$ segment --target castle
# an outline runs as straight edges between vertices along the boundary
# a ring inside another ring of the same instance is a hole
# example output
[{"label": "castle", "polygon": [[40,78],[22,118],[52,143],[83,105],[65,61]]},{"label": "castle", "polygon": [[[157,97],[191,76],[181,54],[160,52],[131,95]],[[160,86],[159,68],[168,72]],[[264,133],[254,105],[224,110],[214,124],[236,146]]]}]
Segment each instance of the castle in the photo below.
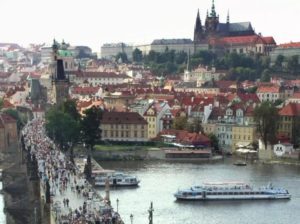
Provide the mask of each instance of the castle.
[{"label": "castle", "polygon": [[227,19],[226,23],[221,23],[219,20],[219,16],[216,11],[215,6],[214,0],[212,0],[211,12],[207,12],[205,22],[202,26],[199,10],[198,11],[194,31],[194,51],[207,48],[212,50],[217,53],[232,52],[248,54],[258,53],[263,54],[268,54],[277,45],[273,37],[263,37],[259,34],[256,34],[250,22],[231,23],[230,21],[229,12],[227,15]]}]

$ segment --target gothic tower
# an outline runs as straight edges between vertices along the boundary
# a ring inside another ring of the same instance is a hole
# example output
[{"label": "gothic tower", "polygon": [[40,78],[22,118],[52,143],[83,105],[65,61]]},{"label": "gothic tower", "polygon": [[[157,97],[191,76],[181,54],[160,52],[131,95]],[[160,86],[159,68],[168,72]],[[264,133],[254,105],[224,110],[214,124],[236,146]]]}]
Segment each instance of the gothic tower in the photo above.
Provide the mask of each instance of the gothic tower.
[{"label": "gothic tower", "polygon": [[203,30],[200,17],[199,9],[198,8],[198,12],[197,14],[195,26],[194,31],[194,43],[200,43],[203,37]]},{"label": "gothic tower", "polygon": [[207,15],[205,23],[205,31],[207,35],[212,35],[216,34],[218,25],[219,23],[219,17],[216,12],[215,7],[214,0],[212,0],[212,4],[211,13],[207,13]]},{"label": "gothic tower", "polygon": [[69,79],[66,77],[64,69],[63,60],[59,59],[58,48],[59,48],[57,43],[54,39],[54,42],[52,46],[53,54],[53,59],[52,80],[52,90],[53,102],[58,105],[59,104],[63,103],[68,97],[69,93]]}]

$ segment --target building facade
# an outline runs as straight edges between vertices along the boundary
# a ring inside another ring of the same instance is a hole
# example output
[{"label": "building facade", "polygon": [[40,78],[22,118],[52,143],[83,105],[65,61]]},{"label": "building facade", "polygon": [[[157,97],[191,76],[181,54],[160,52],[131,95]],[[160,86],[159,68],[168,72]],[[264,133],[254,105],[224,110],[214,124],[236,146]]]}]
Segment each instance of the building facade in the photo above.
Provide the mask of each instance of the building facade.
[{"label": "building facade", "polygon": [[100,127],[102,131],[102,140],[115,141],[120,141],[143,142],[148,141],[148,124],[146,120],[142,116],[137,113],[133,112],[111,112],[107,111],[103,113],[101,121],[101,125]]},{"label": "building facade", "polygon": [[133,47],[133,46],[123,43],[108,43],[110,44],[105,44],[101,46],[101,58],[106,59],[110,59],[110,60],[114,58],[120,53],[124,53],[126,54],[128,59],[130,60],[132,59]]},{"label": "building facade", "polygon": [[[157,52],[162,53],[166,51],[166,49],[170,51],[174,50],[176,52],[184,52],[188,54],[193,54],[194,52],[194,45],[192,40],[190,39],[156,39],[150,44],[142,45],[138,45],[135,47],[142,51],[143,55],[148,55],[150,51],[154,51]],[[204,50],[208,50],[208,46],[207,48]]]}]

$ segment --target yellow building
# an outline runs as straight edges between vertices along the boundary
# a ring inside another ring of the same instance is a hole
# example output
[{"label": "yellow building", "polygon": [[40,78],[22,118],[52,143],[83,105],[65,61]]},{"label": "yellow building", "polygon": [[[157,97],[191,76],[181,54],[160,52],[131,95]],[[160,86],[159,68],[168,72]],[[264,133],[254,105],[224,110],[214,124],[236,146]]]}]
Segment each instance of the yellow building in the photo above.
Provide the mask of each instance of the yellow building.
[{"label": "yellow building", "polygon": [[249,126],[239,125],[237,126],[233,126],[232,129],[232,150],[234,151],[238,148],[243,146],[247,146],[249,145],[256,140],[256,127],[254,126]]},{"label": "yellow building", "polygon": [[148,123],[148,138],[151,139],[156,137],[158,133],[157,130],[157,116],[156,109],[153,107],[151,107],[145,112],[144,117],[145,119]]},{"label": "yellow building", "polygon": [[207,134],[214,134],[216,131],[216,124],[214,123],[207,123],[205,124],[201,124],[203,128],[204,133]]},{"label": "yellow building", "polygon": [[135,112],[104,112],[102,118],[100,127],[102,131],[102,135],[101,136],[102,140],[115,141],[134,141],[139,142],[148,141],[148,124],[146,120],[142,116]]}]

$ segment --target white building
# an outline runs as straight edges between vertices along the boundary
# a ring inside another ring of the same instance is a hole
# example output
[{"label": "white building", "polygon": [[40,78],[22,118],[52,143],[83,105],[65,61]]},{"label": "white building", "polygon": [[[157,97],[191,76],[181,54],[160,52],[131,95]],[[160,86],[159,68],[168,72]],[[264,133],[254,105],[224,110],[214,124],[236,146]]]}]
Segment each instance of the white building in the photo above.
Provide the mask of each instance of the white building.
[{"label": "white building", "polygon": [[189,82],[193,81],[197,82],[197,87],[199,87],[203,85],[204,83],[209,82],[213,80],[216,81],[218,81],[227,74],[223,71],[218,71],[214,68],[210,69],[208,67],[204,68],[205,67],[200,67],[192,71],[185,71],[183,78],[184,82]]},{"label": "white building", "polygon": [[194,44],[191,39],[156,39],[158,40],[154,40],[151,44],[140,45],[134,46],[137,48],[142,51],[143,55],[145,55],[149,54],[150,51],[153,51],[161,53],[165,52],[166,49],[171,50],[178,52],[182,51],[188,54],[188,53],[193,54],[194,52]]},{"label": "white building", "polygon": [[93,86],[106,85],[116,85],[126,83],[128,83],[130,79],[131,78],[124,74],[117,74],[113,72],[73,72],[70,76],[70,81],[78,85],[87,82]]},{"label": "white building", "polygon": [[131,60],[132,58],[133,46],[125,44],[126,43],[108,43],[110,44],[105,44],[101,46],[101,58],[108,59],[113,59],[117,54],[122,53],[126,53],[128,59]]},{"label": "white building", "polygon": [[280,86],[275,85],[271,85],[269,86],[262,86],[258,87],[258,89],[256,93],[261,102],[267,101],[272,102],[274,102],[279,99],[284,99],[284,94],[281,89]]}]

